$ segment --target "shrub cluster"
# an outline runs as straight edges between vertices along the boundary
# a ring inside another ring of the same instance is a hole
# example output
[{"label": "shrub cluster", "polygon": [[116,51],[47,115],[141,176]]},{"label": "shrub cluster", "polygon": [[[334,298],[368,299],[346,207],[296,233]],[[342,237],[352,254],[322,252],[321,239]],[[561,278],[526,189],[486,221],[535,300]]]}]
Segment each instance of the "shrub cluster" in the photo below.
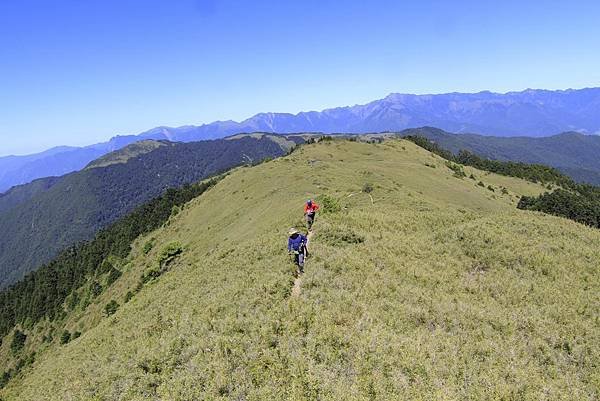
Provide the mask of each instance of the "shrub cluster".
[{"label": "shrub cluster", "polygon": [[[547,192],[536,197],[523,196],[517,205],[519,209],[539,211],[550,214],[567,218],[593,227],[600,228],[600,188],[589,184],[579,184],[552,167],[536,164],[491,160],[480,157],[470,152],[462,150],[456,155],[440,147],[426,138],[418,136],[409,136],[404,137],[423,148],[448,160],[446,165],[456,172],[454,163],[471,166],[481,170],[518,178],[545,185],[549,190],[555,185],[559,187],[552,192]],[[488,185],[487,189],[494,192],[494,188]],[[479,181],[477,185],[485,187],[483,182]],[[501,193],[508,194],[507,190],[503,188]]]},{"label": "shrub cluster", "polygon": [[547,192],[536,197],[523,196],[520,200],[517,206],[519,209],[539,211],[558,216],[564,217],[595,228],[600,228],[600,189],[595,187],[595,191],[590,191],[587,185],[583,185],[582,191],[569,191],[562,189],[557,189],[550,193]]},{"label": "shrub cluster", "polygon": [[342,207],[339,200],[329,195],[320,195],[315,199],[317,203],[321,206],[321,213],[335,213],[341,211]]},{"label": "shrub cluster", "polygon": [[461,167],[452,165],[455,163],[468,166],[502,175],[524,179],[532,182],[545,184],[552,183],[561,186],[571,188],[576,185],[573,180],[554,168],[539,164],[532,164],[517,162],[502,161],[486,159],[468,151],[462,150],[456,155],[424,137],[420,136],[406,136],[404,138],[429,151],[449,161],[446,165],[456,173]]}]

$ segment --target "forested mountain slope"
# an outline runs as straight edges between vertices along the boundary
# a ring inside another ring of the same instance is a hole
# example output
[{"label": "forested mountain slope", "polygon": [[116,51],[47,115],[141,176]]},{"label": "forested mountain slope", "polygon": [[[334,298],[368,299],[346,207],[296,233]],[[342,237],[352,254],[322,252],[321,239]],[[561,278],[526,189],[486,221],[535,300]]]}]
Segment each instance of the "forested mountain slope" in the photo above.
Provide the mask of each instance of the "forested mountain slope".
[{"label": "forested mountain slope", "polygon": [[[538,185],[465,167],[463,177],[442,159],[405,140],[389,140],[377,145],[338,140],[303,146],[291,155],[253,167],[237,169],[171,217],[165,226],[138,239],[127,259],[110,261],[122,274],[101,294],[85,306],[75,299],[62,317],[20,329],[28,336],[17,352],[24,356],[38,349],[37,355],[2,391],[3,400],[121,399],[185,400],[208,399],[238,400],[287,399],[301,400],[426,399],[509,399],[596,400],[600,395],[600,321],[600,283],[598,267],[600,231],[563,219],[515,209],[519,195],[537,195],[545,189]],[[324,206],[316,221],[311,253],[298,293],[292,297],[293,267],[284,249],[288,227],[301,224],[302,204],[310,196]],[[64,330],[82,335],[61,345],[58,339]],[[8,357],[13,333],[3,339],[0,355]]]},{"label": "forested mountain slope", "polygon": [[473,134],[455,134],[431,127],[423,127],[402,131],[401,135],[420,135],[434,141],[442,147],[456,153],[462,150],[468,150],[482,157],[498,160],[505,160],[544,164],[557,168],[577,181],[600,185],[600,135],[585,135],[574,132],[568,132],[543,138],[521,137],[498,137]]},{"label": "forested mountain slope", "polygon": [[[15,188],[0,199],[0,287],[5,286],[19,279],[26,273],[49,261],[61,251],[79,241],[89,239],[99,230],[129,212],[136,206],[160,194],[170,187],[178,187],[245,163],[251,163],[285,154],[290,149],[278,139],[272,140],[268,135],[260,138],[244,137],[232,141],[220,140],[189,143],[143,142],[104,157],[84,170],[66,175],[57,180],[51,179],[35,181],[27,186]],[[37,186],[46,183],[42,189]]]}]

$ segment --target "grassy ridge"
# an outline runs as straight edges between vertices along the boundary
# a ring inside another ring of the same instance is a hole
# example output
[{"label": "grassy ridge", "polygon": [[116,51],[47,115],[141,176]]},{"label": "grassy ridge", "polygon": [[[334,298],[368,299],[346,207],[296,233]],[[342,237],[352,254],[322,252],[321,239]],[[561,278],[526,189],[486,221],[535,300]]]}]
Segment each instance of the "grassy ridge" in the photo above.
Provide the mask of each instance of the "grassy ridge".
[{"label": "grassy ridge", "polygon": [[[71,331],[87,325],[110,299],[121,300],[142,274],[156,266],[162,250],[176,241],[185,249],[166,273],[143,288],[132,300],[67,346],[49,348],[20,379],[11,382],[1,395],[6,400],[66,399],[229,399],[356,400],[379,399],[597,399],[600,384],[599,323],[600,288],[597,269],[599,232],[562,219],[514,209],[520,195],[537,195],[545,189],[532,183],[464,168],[477,179],[458,178],[442,159],[406,141],[392,141],[377,145],[333,141],[304,147],[285,158],[233,172],[203,196],[192,201],[166,227],[138,240],[130,256],[130,267],[84,316],[69,317]],[[290,297],[293,267],[284,251],[287,227],[300,222],[302,201],[321,193],[338,199],[340,211],[319,216],[300,296]],[[154,248],[145,254],[143,244],[154,237]]]}]

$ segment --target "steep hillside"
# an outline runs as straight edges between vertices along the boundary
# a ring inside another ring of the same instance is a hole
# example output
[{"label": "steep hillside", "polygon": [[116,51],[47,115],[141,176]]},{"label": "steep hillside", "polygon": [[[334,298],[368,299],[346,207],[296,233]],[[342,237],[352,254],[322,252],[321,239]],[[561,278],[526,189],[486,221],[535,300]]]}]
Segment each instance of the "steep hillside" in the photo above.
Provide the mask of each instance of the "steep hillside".
[{"label": "steep hillside", "polygon": [[[1,395],[4,400],[120,399],[185,400],[212,399],[237,400],[289,399],[298,400],[437,399],[518,400],[596,400],[600,383],[600,284],[598,267],[600,232],[564,219],[518,210],[514,206],[520,194],[537,195],[544,189],[532,183],[465,168],[467,177],[460,178],[443,160],[407,141],[395,140],[377,144],[330,140],[302,147],[289,156],[249,168],[239,168],[190,203],[163,227],[138,240],[127,260],[115,262],[122,274],[110,288],[83,309],[78,306],[57,322],[45,322],[21,329],[29,336],[17,352],[27,355],[38,349],[34,362],[8,383]],[[285,251],[286,229],[301,222],[301,207],[307,197],[316,197],[325,208],[317,219],[306,271],[293,295],[293,267]],[[83,334],[64,345],[58,344],[62,329]],[[12,333],[1,343],[0,356],[7,357],[15,337]]]},{"label": "steep hillside", "polygon": [[97,159],[88,164],[85,168],[91,168],[106,167],[115,164],[124,163],[133,158],[141,156],[154,150],[162,146],[167,146],[169,143],[153,140],[142,140],[142,141],[131,144],[122,149],[112,152]]},{"label": "steep hillside", "polygon": [[[18,193],[23,192],[22,202],[7,208],[0,214],[0,287],[13,283],[26,273],[49,261],[61,251],[79,241],[89,239],[98,231],[144,202],[161,194],[168,188],[181,186],[245,163],[250,163],[283,155],[290,147],[266,136],[261,138],[244,137],[233,141],[220,140],[189,143],[158,143],[144,142],[105,157],[86,169],[62,177],[48,188],[28,191],[21,186]],[[11,196],[6,203],[17,201],[17,196]],[[37,185],[37,181],[26,186]]]},{"label": "steep hillside", "polygon": [[600,185],[600,160],[598,156],[600,152],[600,136],[594,135],[585,135],[574,132],[569,132],[543,138],[521,137],[511,137],[507,138],[472,134],[455,134],[431,127],[416,128],[400,132],[402,136],[411,135],[420,135],[434,141],[442,147],[456,153],[462,150],[468,150],[482,157],[498,160],[545,164],[556,168],[578,181]]},{"label": "steep hillside", "polygon": [[47,177],[43,178],[37,179],[29,183],[12,187],[10,190],[4,193],[0,194],[0,213],[4,212],[27,201],[33,197],[48,190],[55,184],[60,181],[60,177]]},{"label": "steep hillside", "polygon": [[116,136],[108,141],[84,147],[71,147],[65,146],[53,148],[47,151],[35,154],[23,156],[12,156],[0,157],[0,192],[4,192],[14,186],[28,183],[39,178],[54,176],[61,176],[81,169],[93,160],[106,154],[120,149],[132,143],[145,139],[163,139],[162,136],[154,137],[150,135],[140,138],[133,135],[127,136]]}]

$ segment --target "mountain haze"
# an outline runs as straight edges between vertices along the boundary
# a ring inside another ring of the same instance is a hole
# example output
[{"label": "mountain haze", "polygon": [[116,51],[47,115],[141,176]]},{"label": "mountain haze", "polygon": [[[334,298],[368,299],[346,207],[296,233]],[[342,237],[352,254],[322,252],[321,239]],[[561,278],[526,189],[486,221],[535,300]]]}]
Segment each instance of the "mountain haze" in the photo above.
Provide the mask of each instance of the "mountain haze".
[{"label": "mountain haze", "polygon": [[[12,186],[29,182],[34,179],[54,175],[60,175],[83,168],[86,164],[108,152],[118,149],[134,141],[146,139],[160,139],[186,142],[221,138],[239,133],[259,132],[282,133],[314,132],[333,133],[358,133],[394,131],[423,126],[432,126],[455,133],[474,133],[498,136],[547,136],[569,131],[591,134],[600,132],[600,88],[587,88],[550,91],[529,89],[521,92],[495,93],[490,92],[437,94],[433,95],[394,94],[366,104],[292,114],[288,113],[260,113],[240,122],[232,121],[218,121],[198,126],[158,127],[139,134],[112,138],[109,142],[78,149],[65,149],[58,154],[54,151],[47,155],[41,154],[24,157],[0,158],[0,192],[7,190]],[[15,162],[21,163],[18,168]]]},{"label": "mountain haze", "polygon": [[164,134],[166,139],[184,141],[209,137],[225,136],[239,132],[267,132],[290,133],[298,132],[357,133],[396,131],[419,126],[432,126],[456,133],[473,132],[486,135],[507,136],[546,136],[568,131],[591,133],[600,133],[600,88],[554,91],[529,89],[521,92],[495,93],[490,92],[468,93],[454,93],[430,95],[391,94],[383,99],[365,104],[292,114],[286,113],[261,113],[238,123],[233,121],[221,121],[196,127],[192,126],[176,128],[161,127],[147,132],[148,135]]},{"label": "mountain haze", "polygon": [[[101,156],[122,148],[141,139],[139,136],[131,135],[127,136],[116,136],[106,142],[83,147],[58,147],[37,154],[25,156],[14,156],[0,157],[0,193],[14,186],[28,183],[39,178],[54,176],[59,176],[82,169],[91,161]],[[163,139],[163,135],[153,138],[150,134],[142,139]]]}]

